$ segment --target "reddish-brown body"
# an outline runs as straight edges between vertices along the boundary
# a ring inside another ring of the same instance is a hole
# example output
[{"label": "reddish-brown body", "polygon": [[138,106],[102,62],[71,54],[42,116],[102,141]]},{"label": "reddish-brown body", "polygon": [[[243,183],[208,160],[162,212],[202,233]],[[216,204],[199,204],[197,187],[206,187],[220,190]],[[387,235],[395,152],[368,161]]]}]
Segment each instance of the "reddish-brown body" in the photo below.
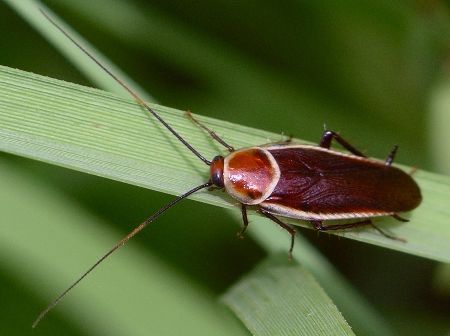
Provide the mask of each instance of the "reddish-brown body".
[{"label": "reddish-brown body", "polygon": [[393,166],[388,166],[383,162],[341,153],[317,147],[297,146],[283,148],[274,148],[268,150],[274,157],[280,169],[280,178],[275,188],[271,194],[260,206],[281,214],[281,209],[302,210],[293,212],[297,217],[308,219],[324,219],[366,217],[388,215],[411,210],[418,206],[421,200],[420,190],[415,182],[408,174]]},{"label": "reddish-brown body", "polygon": [[226,191],[243,204],[258,205],[272,214],[308,220],[325,220],[351,218],[361,218],[392,215],[397,213],[411,210],[418,206],[421,200],[420,190],[414,180],[403,171],[382,162],[350,154],[346,154],[321,147],[304,145],[276,145],[272,146],[248,148],[235,151],[224,158],[223,177]]}]

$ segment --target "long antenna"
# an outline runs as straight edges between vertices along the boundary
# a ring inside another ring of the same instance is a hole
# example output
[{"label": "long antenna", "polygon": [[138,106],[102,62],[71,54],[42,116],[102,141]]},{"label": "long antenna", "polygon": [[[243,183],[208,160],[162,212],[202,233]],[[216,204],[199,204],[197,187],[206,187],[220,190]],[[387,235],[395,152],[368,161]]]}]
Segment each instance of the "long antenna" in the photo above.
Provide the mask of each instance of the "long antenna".
[{"label": "long antenna", "polygon": [[40,313],[32,325],[32,328],[35,328],[46,314],[51,310],[77,285],[102,262],[118,249],[121,247],[133,237],[142,230],[150,223],[154,221],[166,211],[188,196],[202,189],[212,186],[212,182],[208,182],[194,188],[183,194],[177,197],[165,205],[139,225],[117,243],[105,254],[99,259],[84,273],[64,291],[42,311]]},{"label": "long antenna", "polygon": [[40,7],[40,11],[49,22],[53,25],[75,45],[101,68],[119,84],[144,108],[167,128],[170,132],[196,156],[207,165],[211,165],[211,161],[207,159],[202,155],[194,148],[179,134],[154,110],[148,106],[148,104],[141,98],[130,88],[121,80],[117,77],[108,69],[102,64],[89,52],[82,46],[73,38],[60,26],[43,10]]}]

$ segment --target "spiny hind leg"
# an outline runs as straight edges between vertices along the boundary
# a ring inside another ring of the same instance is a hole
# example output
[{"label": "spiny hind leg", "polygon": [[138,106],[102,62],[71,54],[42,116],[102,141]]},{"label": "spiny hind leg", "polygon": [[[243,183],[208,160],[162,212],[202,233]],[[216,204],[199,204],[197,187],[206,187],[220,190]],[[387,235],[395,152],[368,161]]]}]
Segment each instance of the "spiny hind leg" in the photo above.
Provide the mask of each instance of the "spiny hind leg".
[{"label": "spiny hind leg", "polygon": [[394,145],[387,157],[385,161],[385,165],[387,166],[391,166],[394,160],[398,149],[398,145]]},{"label": "spiny hind leg", "polygon": [[404,218],[397,214],[394,214],[390,216],[397,220],[401,222],[409,222],[409,219]]},{"label": "spiny hind leg", "polygon": [[[394,145],[387,157],[385,161],[385,165],[387,166],[391,166],[394,160],[398,150],[399,145]],[[417,169],[416,167],[411,167],[411,170],[409,171],[409,175],[413,175],[416,173]],[[407,221],[409,220],[405,220],[403,221]]]},{"label": "spiny hind leg", "polygon": [[323,134],[322,135],[321,140],[319,144],[319,146],[325,148],[330,149],[332,140],[334,139],[335,140],[346,149],[353,154],[357,156],[363,157],[367,157],[364,154],[353,146],[347,141],[340,136],[337,132],[330,130],[325,130]]},{"label": "spiny hind leg", "polygon": [[291,242],[289,252],[289,260],[292,260],[292,253],[294,245],[295,239],[296,230],[291,226],[283,222],[277,218],[277,217],[263,209],[264,208],[259,208],[259,212],[266,217],[274,222],[289,233],[291,236]]},{"label": "spiny hind leg", "polygon": [[402,238],[391,235],[380,229],[380,228],[373,224],[372,220],[367,219],[361,221],[350,223],[343,224],[327,225],[323,225],[323,221],[319,220],[314,220],[310,221],[316,230],[321,231],[325,231],[340,230],[347,229],[364,226],[370,226],[376,230],[381,234],[386,237],[390,239],[399,241],[406,242],[406,240]]},{"label": "spiny hind leg", "polygon": [[237,233],[238,238],[242,239],[244,238],[244,234],[248,227],[249,221],[248,222],[247,209],[247,205],[243,203],[241,203],[241,211],[243,222],[243,226],[242,230]]},{"label": "spiny hind leg", "polygon": [[[398,149],[398,145],[394,145],[387,157],[385,163],[386,166],[391,166],[394,160]],[[390,216],[401,222],[408,222],[409,220],[405,218],[404,218],[399,215],[396,213]],[[413,174],[415,170],[411,171],[413,172],[410,172],[411,176]]]}]

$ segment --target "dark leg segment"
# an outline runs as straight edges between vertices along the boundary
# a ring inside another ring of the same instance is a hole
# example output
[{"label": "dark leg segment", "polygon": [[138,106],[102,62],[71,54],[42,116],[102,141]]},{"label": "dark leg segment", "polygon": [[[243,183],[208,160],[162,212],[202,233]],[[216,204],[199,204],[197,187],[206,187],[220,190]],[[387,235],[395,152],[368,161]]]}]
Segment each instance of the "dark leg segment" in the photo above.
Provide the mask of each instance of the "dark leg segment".
[{"label": "dark leg segment", "polygon": [[329,225],[325,226],[323,225],[323,221],[317,220],[315,220],[311,221],[311,222],[316,230],[321,231],[339,230],[351,228],[358,227],[358,226],[371,225],[372,223],[370,219],[366,220],[360,221],[359,222],[343,224]]},{"label": "dark leg segment", "polygon": [[387,166],[391,166],[394,160],[398,149],[398,145],[394,145],[394,146],[391,151],[388,155],[386,159],[385,164]]},{"label": "dark leg segment", "polygon": [[329,225],[325,226],[322,224],[323,222],[319,220],[315,220],[311,221],[311,222],[316,230],[320,231],[324,231],[339,230],[353,228],[361,226],[369,225],[370,226],[376,230],[381,234],[386,237],[390,239],[397,240],[402,242],[406,242],[406,240],[389,234],[385,232],[373,224],[373,222],[369,219],[361,221],[352,223],[343,224]]},{"label": "dark leg segment", "polygon": [[325,148],[330,149],[332,140],[334,139],[346,149],[355,155],[363,157],[367,157],[364,154],[351,145],[337,133],[333,131],[329,130],[325,130],[325,131],[322,136],[319,146]]},{"label": "dark leg segment", "polygon": [[244,238],[244,234],[249,224],[247,214],[247,205],[242,203],[241,204],[241,210],[243,222],[243,226],[242,230],[237,233],[238,238],[242,239]]},{"label": "dark leg segment", "polygon": [[398,215],[399,214],[396,214],[392,215],[393,218],[401,222],[409,222],[409,220]]},{"label": "dark leg segment", "polygon": [[381,234],[386,237],[390,239],[399,241],[404,243],[408,242],[403,238],[391,235],[382,230],[378,227],[371,223],[371,226]]},{"label": "dark leg segment", "polygon": [[201,128],[205,130],[212,138],[228,149],[228,151],[232,152],[235,151],[234,147],[228,144],[213,131],[208,128],[208,127],[204,125],[196,119],[194,117],[190,111],[187,111],[186,113],[189,118],[197,125]]},{"label": "dark leg segment", "polygon": [[294,245],[295,239],[296,230],[288,224],[284,223],[275,216],[261,208],[259,210],[261,214],[268,218],[274,222],[289,233],[291,236],[291,242],[289,252],[289,260],[292,260],[292,253]]}]

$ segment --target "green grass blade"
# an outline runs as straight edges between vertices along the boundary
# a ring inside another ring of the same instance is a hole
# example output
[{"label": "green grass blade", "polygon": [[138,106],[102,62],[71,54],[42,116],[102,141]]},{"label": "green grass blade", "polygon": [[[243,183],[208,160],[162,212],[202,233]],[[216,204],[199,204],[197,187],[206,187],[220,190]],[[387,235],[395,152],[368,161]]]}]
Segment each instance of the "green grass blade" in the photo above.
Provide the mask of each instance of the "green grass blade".
[{"label": "green grass blade", "polygon": [[[320,285],[330,297],[348,322],[356,334],[361,335],[374,336],[382,334],[386,336],[394,334],[387,323],[365,298],[361,296],[348,280],[344,278],[322,254],[308,242],[308,240],[297,234],[293,252],[294,259],[301,265],[311,273]],[[288,238],[286,233],[282,230],[274,230],[273,225],[267,220],[250,215],[250,219],[252,223],[251,229],[249,232],[266,250],[273,254],[278,253],[283,243],[286,249]],[[265,221],[265,225],[252,225],[256,222],[260,222]]]},{"label": "green grass blade", "polygon": [[[191,154],[158,124],[148,118],[134,102],[108,93],[8,68],[0,67],[0,150],[12,153],[172,194],[178,194],[208,180],[207,168]],[[445,262],[450,261],[450,226],[448,222],[450,211],[448,204],[450,197],[450,177],[419,171],[414,176],[422,188],[424,201],[419,208],[410,214],[411,222],[404,224],[388,218],[376,221],[379,226],[409,241],[405,243],[389,240],[368,228],[339,234],[346,237]],[[179,111],[161,106],[155,106],[156,110],[195,147],[207,157],[212,157],[219,152],[218,147]],[[217,120],[200,118],[236,147],[255,145],[281,139],[279,135]],[[191,198],[223,207],[232,207],[234,203],[219,192],[201,192]],[[295,225],[306,225],[296,221]]]},{"label": "green grass blade", "polygon": [[285,254],[277,254],[264,262],[238,282],[224,295],[223,299],[227,306],[236,313],[254,335],[268,336],[275,335],[355,335],[333,303],[306,269],[294,262],[288,262]]},{"label": "green grass blade", "polygon": [[83,75],[99,87],[107,91],[115,93],[126,97],[126,93],[121,86],[114,81],[92,61],[84,55],[82,51],[71,42],[48,21],[39,10],[42,9],[50,16],[67,32],[109,69],[113,72],[130,87],[137,92],[147,101],[154,101],[153,97],[151,96],[129,77],[73,29],[69,26],[47,7],[39,1],[33,0],[24,0],[20,1],[8,0],[2,0],[6,3],[13,9],[51,44],[63,54],[65,58],[71,62]]},{"label": "green grass blade", "polygon": [[[9,206],[2,206],[2,224],[0,228],[0,254],[8,257],[2,258],[2,267],[7,267],[9,276],[13,276],[17,285],[24,291],[31,291],[40,300],[29,308],[29,301],[23,302],[24,310],[17,316],[10,316],[4,301],[1,315],[13,319],[19,323],[3,323],[2,334],[33,335],[65,335],[67,330],[78,330],[81,335],[248,335],[247,331],[218,304],[215,296],[154,255],[138,244],[129,245],[100,267],[68,296],[41,323],[35,331],[30,328],[40,309],[71,283],[92,261],[93,256],[100,256],[111,247],[111,243],[120,239],[120,234],[111,230],[110,224],[99,219],[62,193],[40,182],[25,172],[17,165],[1,158],[0,163],[0,204]],[[64,321],[57,330],[53,329],[58,319]],[[8,295],[8,288],[3,288],[2,301]]]}]

